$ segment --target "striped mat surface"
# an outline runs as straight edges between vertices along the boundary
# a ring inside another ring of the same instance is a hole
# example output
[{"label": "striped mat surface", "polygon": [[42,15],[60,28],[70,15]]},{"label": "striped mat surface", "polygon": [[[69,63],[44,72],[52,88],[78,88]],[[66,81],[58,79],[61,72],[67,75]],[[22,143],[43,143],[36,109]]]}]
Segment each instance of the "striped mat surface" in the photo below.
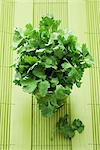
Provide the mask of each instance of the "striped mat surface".
[{"label": "striped mat surface", "polygon": [[[0,150],[100,150],[100,46],[100,0],[0,0]],[[13,82],[14,72],[10,66],[13,62],[15,57],[11,47],[12,47],[12,37],[14,28],[19,26],[23,28],[26,23],[32,23],[37,28],[41,16],[48,14],[53,15],[56,18],[62,20],[61,28],[65,29],[66,28],[73,31],[78,37],[79,41],[87,43],[90,52],[93,57],[95,63],[93,67],[85,72],[83,79],[83,83],[80,89],[74,87],[71,95],[66,105],[53,116],[49,119],[43,118],[38,110],[37,104],[35,99],[33,96],[33,105],[32,104],[32,96],[27,94],[22,91],[22,89],[14,85]],[[76,136],[70,141],[65,139],[60,135],[54,132],[56,121],[67,112],[69,113],[72,120],[75,118],[79,118],[84,121],[85,127],[85,131],[81,134]],[[33,122],[31,124],[31,118],[32,114],[31,112],[33,106]],[[33,131],[31,130],[33,125]]]}]

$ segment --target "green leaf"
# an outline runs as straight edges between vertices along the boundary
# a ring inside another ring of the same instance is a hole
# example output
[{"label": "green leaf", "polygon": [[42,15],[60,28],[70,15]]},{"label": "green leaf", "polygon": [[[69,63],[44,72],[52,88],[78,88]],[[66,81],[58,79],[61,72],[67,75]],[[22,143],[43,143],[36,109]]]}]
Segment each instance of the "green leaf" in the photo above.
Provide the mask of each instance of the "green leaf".
[{"label": "green leaf", "polygon": [[15,50],[24,44],[26,41],[23,34],[23,30],[20,28],[16,28],[14,32],[13,41],[13,49]]},{"label": "green leaf", "polygon": [[58,85],[56,86],[55,95],[57,99],[64,99],[66,95],[66,93],[65,89],[62,85]]},{"label": "green leaf", "polygon": [[84,129],[84,126],[81,126],[77,129],[78,133],[82,133]]},{"label": "green leaf", "polygon": [[23,38],[13,43],[13,48],[15,51],[15,48],[16,50],[17,48],[19,53],[19,49],[18,48],[24,44],[25,43],[25,39]]},{"label": "green leaf", "polygon": [[66,138],[70,138],[74,137],[75,133],[73,129],[72,130],[71,126],[66,125],[64,129],[63,133],[65,137]]},{"label": "green leaf", "polygon": [[42,103],[41,111],[43,116],[48,117],[52,116],[52,114],[53,114],[55,110],[53,106],[49,103],[47,105],[43,105]]},{"label": "green leaf", "polygon": [[58,33],[54,32],[55,33],[52,33],[48,43],[46,46],[47,46],[54,43],[54,41],[58,39]]},{"label": "green leaf", "polygon": [[77,126],[78,128],[82,123],[79,119],[75,119],[73,123],[73,125]]},{"label": "green leaf", "polygon": [[57,109],[58,107],[58,105],[55,97],[54,94],[50,93],[49,92],[46,96],[42,97],[39,96],[37,99],[37,101],[39,105],[39,109],[40,109],[43,116],[48,117],[52,116]]},{"label": "green leaf", "polygon": [[56,125],[58,132],[59,132],[64,135],[65,138],[72,138],[75,134],[75,132],[71,126],[71,123],[69,122],[68,115],[64,115],[66,116],[60,118]]},{"label": "green leaf", "polygon": [[82,133],[83,129],[84,131],[84,126],[82,122],[78,119],[76,119],[71,123],[68,117],[68,115],[64,115],[66,116],[60,118],[56,125],[57,129],[57,131],[64,135],[65,139],[66,138],[72,139],[70,138],[74,137],[76,129],[79,133]]},{"label": "green leaf", "polygon": [[67,42],[69,46],[73,46],[69,48],[72,48],[73,51],[73,49],[77,43],[77,37],[71,34],[70,33],[67,39]]},{"label": "green leaf", "polygon": [[68,75],[73,78],[74,78],[78,75],[78,71],[74,68],[72,68]]},{"label": "green leaf", "polygon": [[68,76],[72,78],[74,80],[81,80],[82,75],[81,75],[80,71],[79,71],[75,68],[73,66],[71,70],[68,74]]},{"label": "green leaf", "polygon": [[76,85],[79,89],[81,86],[82,82],[78,81],[76,81]]},{"label": "green leaf", "polygon": [[71,92],[71,89],[67,86],[65,88],[65,92],[68,96]]},{"label": "green leaf", "polygon": [[65,72],[68,68],[72,68],[72,65],[69,63],[65,62],[62,64],[61,65]]},{"label": "green leaf", "polygon": [[64,51],[62,49],[58,48],[59,49],[54,49],[54,55],[60,59],[65,55]]},{"label": "green leaf", "polygon": [[19,64],[17,67],[18,67],[17,70],[20,71],[18,72],[23,74],[25,72],[26,72],[28,66],[26,65]]},{"label": "green leaf", "polygon": [[42,97],[44,97],[47,93],[49,86],[50,88],[50,84],[46,79],[45,81],[41,81],[39,84],[39,92]]},{"label": "green leaf", "polygon": [[16,85],[17,85],[21,86],[20,81],[19,79],[16,79],[12,82]]},{"label": "green leaf", "polygon": [[33,31],[33,26],[31,24],[27,24],[25,27],[24,35],[27,36],[31,36]]},{"label": "green leaf", "polygon": [[59,105],[55,96],[56,95],[54,95],[51,101],[51,105],[55,107],[54,111],[57,111],[55,110],[59,108]]},{"label": "green leaf", "polygon": [[30,24],[28,24],[25,26],[27,30],[30,30],[28,31],[33,30],[33,28],[32,24],[28,23]]},{"label": "green leaf", "polygon": [[28,93],[33,93],[37,86],[38,81],[31,79],[26,79],[21,81],[21,85],[23,86],[23,90]]},{"label": "green leaf", "polygon": [[59,82],[58,78],[52,78],[50,82],[51,82],[53,88],[54,87],[59,83]]},{"label": "green leaf", "polygon": [[82,132],[84,129],[84,125],[81,120],[77,119],[75,119],[72,124],[73,129],[76,130],[80,133],[82,133]]},{"label": "green leaf", "polygon": [[44,69],[40,66],[38,65],[37,67],[36,65],[32,72],[33,74],[34,75],[39,78],[41,79],[45,79],[46,77]]},{"label": "green leaf", "polygon": [[87,67],[91,67],[94,63],[91,56],[89,55],[85,57],[85,63],[89,66]]},{"label": "green leaf", "polygon": [[39,59],[35,56],[32,57],[32,56],[25,55],[23,58],[23,60],[25,63],[29,63],[30,65],[36,63],[38,60]]},{"label": "green leaf", "polygon": [[82,51],[84,56],[88,55],[89,54],[88,49],[87,50],[86,44],[82,44]]},{"label": "green leaf", "polygon": [[57,62],[54,56],[50,56],[52,57],[45,57],[44,64],[45,62],[45,67],[48,68],[52,68],[57,69]]},{"label": "green leaf", "polygon": [[15,42],[20,41],[23,37],[23,33],[21,28],[16,28],[14,31],[13,41]]},{"label": "green leaf", "polygon": [[46,16],[42,17],[42,18],[40,22],[40,30],[44,31],[42,30],[44,29],[50,31],[48,32],[53,32],[57,31],[58,27],[59,26],[61,21],[59,20],[54,20],[54,18],[50,16]]}]

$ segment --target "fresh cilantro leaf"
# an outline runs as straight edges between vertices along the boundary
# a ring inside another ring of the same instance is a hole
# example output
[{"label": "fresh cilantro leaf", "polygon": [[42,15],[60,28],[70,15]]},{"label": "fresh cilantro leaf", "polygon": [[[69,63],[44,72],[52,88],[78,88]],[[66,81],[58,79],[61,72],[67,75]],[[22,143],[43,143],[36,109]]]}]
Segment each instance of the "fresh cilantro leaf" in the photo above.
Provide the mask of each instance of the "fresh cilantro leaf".
[{"label": "fresh cilantro leaf", "polygon": [[57,69],[57,62],[54,56],[50,56],[52,57],[45,57],[44,60],[45,68],[52,68]]},{"label": "fresh cilantro leaf", "polygon": [[68,75],[73,78],[76,78],[78,74],[78,71],[74,68],[72,68]]},{"label": "fresh cilantro leaf", "polygon": [[19,79],[16,79],[12,82],[16,85],[17,85],[21,86],[20,81]]},{"label": "fresh cilantro leaf", "polygon": [[49,86],[50,88],[50,84],[46,79],[45,81],[41,81],[39,84],[39,92],[42,97],[44,97],[47,93]]},{"label": "fresh cilantro leaf", "polygon": [[81,126],[77,129],[78,133],[82,133],[84,129],[84,125],[82,126]]},{"label": "fresh cilantro leaf", "polygon": [[56,86],[55,95],[57,99],[64,99],[66,95],[65,89],[62,85],[58,85]]},{"label": "fresh cilantro leaf", "polygon": [[89,68],[90,67],[93,65],[93,61],[91,56],[89,55],[87,56],[86,56],[84,60],[85,60],[85,62]]},{"label": "fresh cilantro leaf", "polygon": [[80,88],[82,83],[80,81],[76,81],[76,85],[79,89]]},{"label": "fresh cilantro leaf", "polygon": [[63,135],[64,133],[65,138],[72,138],[75,134],[74,130],[70,127],[72,126],[66,125],[64,128]]},{"label": "fresh cilantro leaf", "polygon": [[51,82],[51,86],[54,87],[55,87],[59,82],[58,78],[52,78],[50,82]]},{"label": "fresh cilantro leaf", "polygon": [[32,71],[32,74],[37,77],[41,79],[45,79],[46,77],[45,72],[43,68],[41,66],[37,65],[37,67],[36,65]]},{"label": "fresh cilantro leaf", "polygon": [[24,35],[29,37],[32,33],[33,29],[33,26],[31,24],[27,24],[25,27]]},{"label": "fresh cilantro leaf", "polygon": [[16,28],[14,32],[13,41],[16,42],[20,42],[18,41],[22,40],[23,36],[22,29],[18,28]]},{"label": "fresh cilantro leaf", "polygon": [[56,49],[58,48],[54,49],[54,54],[56,58],[57,56],[60,60],[65,54],[65,52],[60,48]]},{"label": "fresh cilantro leaf", "polygon": [[48,117],[52,116],[55,111],[55,107],[53,107],[49,102],[45,103],[47,102],[43,103],[43,102],[39,104],[39,107],[43,116]]},{"label": "fresh cilantro leaf", "polygon": [[73,67],[72,68],[71,70],[68,74],[68,76],[75,80],[78,79],[80,80],[81,79],[81,75],[77,69]]},{"label": "fresh cilantro leaf", "polygon": [[73,66],[69,63],[65,62],[62,64],[61,65],[65,72],[68,68],[71,68]]},{"label": "fresh cilantro leaf", "polygon": [[77,132],[82,133],[83,129],[84,131],[84,126],[82,122],[83,121],[78,120],[80,119],[75,119],[72,124],[73,129],[79,131]]},{"label": "fresh cilantro leaf", "polygon": [[65,92],[68,96],[71,92],[71,91],[69,87],[67,85],[65,88]]},{"label": "fresh cilantro leaf", "polygon": [[29,63],[30,65],[36,63],[38,60],[39,59],[35,56],[32,57],[32,56],[25,55],[23,58],[23,60],[25,63]]},{"label": "fresh cilantro leaf", "polygon": [[72,139],[70,138],[74,137],[76,129],[79,133],[82,133],[83,129],[84,131],[84,126],[82,122],[78,119],[76,119],[71,123],[69,119],[68,115],[64,115],[66,116],[60,118],[56,125],[57,129],[57,131],[64,135],[65,139],[66,138]]},{"label": "fresh cilantro leaf", "polygon": [[45,96],[43,97],[38,96],[40,97],[37,97],[37,101],[39,105],[39,107],[43,116],[48,117],[52,116],[55,112],[56,111],[57,111],[58,106],[55,96],[52,94],[50,93]]},{"label": "fresh cilantro leaf", "polygon": [[22,74],[25,73],[28,67],[28,66],[23,64],[19,64],[17,67],[17,70],[20,71],[18,72]]},{"label": "fresh cilantro leaf", "polygon": [[57,30],[59,26],[61,21],[59,20],[54,20],[54,18],[49,16],[46,16],[42,17],[42,18],[40,22],[40,31],[43,31],[43,29],[47,30],[52,33],[53,32],[57,31]]},{"label": "fresh cilantro leaf", "polygon": [[88,49],[87,50],[86,44],[82,44],[82,51],[84,56],[88,55],[89,54]]},{"label": "fresh cilantro leaf", "polygon": [[25,79],[21,81],[21,85],[22,85],[24,91],[28,93],[33,93],[37,86],[37,82],[39,82],[33,79]]}]

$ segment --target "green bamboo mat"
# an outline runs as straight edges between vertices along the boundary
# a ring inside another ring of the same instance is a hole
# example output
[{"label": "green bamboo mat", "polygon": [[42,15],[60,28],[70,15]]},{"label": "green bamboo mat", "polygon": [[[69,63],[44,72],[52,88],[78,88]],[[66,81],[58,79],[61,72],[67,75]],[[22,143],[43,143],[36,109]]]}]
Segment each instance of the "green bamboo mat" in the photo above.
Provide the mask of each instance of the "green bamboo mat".
[{"label": "green bamboo mat", "polygon": [[[99,48],[100,44],[100,0],[0,0],[0,150],[100,150],[100,52]],[[85,72],[83,79],[83,83],[81,89],[74,88],[70,97],[66,105],[61,109],[52,117],[48,119],[42,117],[40,112],[39,112],[35,98],[33,102],[33,125],[31,122],[32,96],[23,92],[21,88],[16,86],[12,83],[14,72],[9,66],[11,65],[13,61],[16,56],[13,54],[11,46],[12,42],[12,35],[14,27],[19,26],[23,27],[27,23],[32,23],[37,28],[41,16],[45,15],[48,14],[52,15],[56,18],[62,20],[61,28],[65,29],[66,28],[73,31],[77,35],[80,42],[86,42],[92,55],[95,63],[93,67]],[[69,113],[72,120],[75,118],[80,118],[84,122],[85,126],[85,130],[82,134],[78,135],[78,134],[70,141],[65,139],[60,135],[54,132],[55,127],[56,123],[60,116],[62,116],[67,112]],[[32,131],[32,125],[33,127],[33,134]],[[52,136],[54,138],[51,140]]]}]

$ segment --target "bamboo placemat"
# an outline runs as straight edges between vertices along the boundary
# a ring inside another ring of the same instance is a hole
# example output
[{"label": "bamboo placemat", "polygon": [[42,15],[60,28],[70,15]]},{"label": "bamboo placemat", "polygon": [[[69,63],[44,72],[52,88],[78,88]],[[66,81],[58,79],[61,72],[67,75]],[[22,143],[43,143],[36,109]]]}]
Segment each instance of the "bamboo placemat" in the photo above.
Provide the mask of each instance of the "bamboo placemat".
[{"label": "bamboo placemat", "polygon": [[[100,44],[100,0],[0,0],[0,150],[64,150],[100,150],[100,52],[99,48]],[[37,105],[35,98],[33,98],[33,125],[31,122],[32,96],[23,92],[20,88],[16,86],[12,83],[14,72],[9,66],[12,64],[14,56],[11,46],[12,42],[12,35],[14,27],[18,26],[22,27],[28,23],[32,23],[36,28],[42,15],[43,16],[47,14],[54,15],[55,18],[62,20],[61,28],[66,28],[73,31],[78,37],[79,41],[87,43],[89,50],[93,57],[95,63],[93,67],[85,72],[83,80],[82,88],[78,89],[74,87],[70,98],[65,106],[61,109],[52,117],[48,119],[42,117]],[[54,132],[55,127],[56,123],[60,116],[62,116],[67,112],[69,113],[72,120],[75,118],[79,118],[83,121],[85,125],[85,129],[83,133],[79,135],[78,134],[70,141],[65,139],[60,135]],[[32,125],[33,127],[33,135],[32,132]]]}]

